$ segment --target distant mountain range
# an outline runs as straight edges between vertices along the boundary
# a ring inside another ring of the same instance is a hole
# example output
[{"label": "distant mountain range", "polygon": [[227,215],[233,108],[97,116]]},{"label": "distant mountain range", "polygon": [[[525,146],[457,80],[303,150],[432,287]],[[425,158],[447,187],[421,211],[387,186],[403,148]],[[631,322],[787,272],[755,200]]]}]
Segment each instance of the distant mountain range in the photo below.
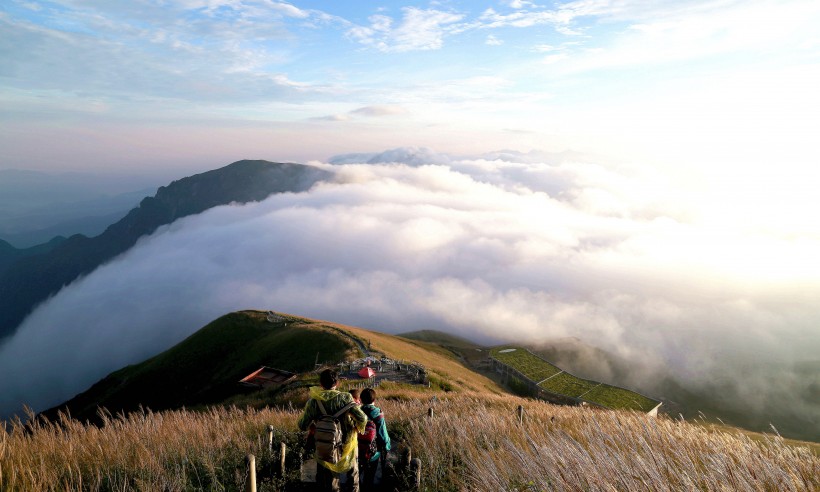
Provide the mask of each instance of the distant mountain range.
[{"label": "distant mountain range", "polygon": [[18,260],[26,257],[44,254],[50,251],[67,239],[61,236],[55,236],[48,242],[27,248],[15,248],[6,241],[0,239],[0,275],[11,265]]},{"label": "distant mountain range", "polygon": [[258,160],[243,160],[218,169],[180,179],[158,189],[155,196],[145,198],[123,218],[109,227],[101,235],[91,238],[78,234],[63,240],[57,239],[47,244],[23,250],[15,249],[5,241],[0,244],[0,340],[10,336],[29,313],[39,304],[82,275],[88,274],[99,266],[131,248],[139,238],[152,233],[159,227],[186,216],[200,213],[214,206],[263,200],[273,193],[305,191],[317,182],[331,177],[332,173],[314,167],[290,163],[276,163]]},{"label": "distant mountain range", "polygon": [[0,218],[0,237],[15,247],[23,249],[45,243],[58,236],[68,237],[75,234],[81,234],[91,237],[99,235],[110,225],[121,219],[145,197],[153,193],[155,188],[77,202],[64,202],[52,203],[36,208],[19,210],[12,212],[6,211]]},{"label": "distant mountain range", "polygon": [[110,225],[122,218],[146,196],[152,195],[159,185],[167,183],[171,179],[155,176],[97,172],[77,172],[51,173],[36,171],[9,169],[0,169],[0,238],[17,248],[27,248],[47,242],[56,236],[69,236],[80,233],[90,237],[99,235]]}]

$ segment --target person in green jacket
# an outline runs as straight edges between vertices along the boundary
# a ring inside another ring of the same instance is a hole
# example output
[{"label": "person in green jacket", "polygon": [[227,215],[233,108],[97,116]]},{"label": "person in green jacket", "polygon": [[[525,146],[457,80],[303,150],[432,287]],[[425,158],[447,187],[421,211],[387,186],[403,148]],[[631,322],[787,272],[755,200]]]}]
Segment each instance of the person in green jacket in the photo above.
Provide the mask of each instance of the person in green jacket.
[{"label": "person in green jacket", "polygon": [[338,379],[338,374],[329,368],[320,373],[320,381],[321,387],[313,387],[309,389],[310,398],[306,404],[304,410],[297,423],[300,430],[307,430],[323,415],[317,402],[321,402],[327,414],[333,415],[347,406],[351,405],[348,411],[340,417],[344,444],[338,460],[334,463],[327,462],[317,458],[317,483],[322,491],[340,492],[340,479],[346,474],[345,489],[354,492],[359,492],[357,433],[364,430],[367,420],[366,416],[354,401],[350,393],[337,391]]},{"label": "person in green jacket", "polygon": [[361,480],[362,490],[366,491],[374,489],[374,480],[380,461],[384,472],[385,468],[387,455],[391,448],[391,442],[383,414],[380,408],[374,405],[376,394],[375,390],[371,388],[367,388],[361,391],[360,397],[362,404],[361,409],[367,417],[368,421],[373,421],[376,428],[376,451],[367,459],[365,459],[364,450],[360,450],[359,458],[362,478]]}]

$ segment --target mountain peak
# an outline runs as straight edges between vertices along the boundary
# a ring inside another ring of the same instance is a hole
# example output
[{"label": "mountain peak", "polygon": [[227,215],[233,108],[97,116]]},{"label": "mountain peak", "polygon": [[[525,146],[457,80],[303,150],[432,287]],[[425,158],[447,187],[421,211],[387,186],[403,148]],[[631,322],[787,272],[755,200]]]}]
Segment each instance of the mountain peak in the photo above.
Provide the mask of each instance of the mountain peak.
[{"label": "mountain peak", "polygon": [[240,160],[221,168],[179,179],[159,188],[154,196],[145,198],[121,220],[110,226],[100,235],[93,238],[75,234],[46,253],[18,259],[0,274],[0,339],[10,335],[35,306],[80,276],[91,272],[103,263],[128,250],[140,237],[151,234],[159,227],[186,216],[200,213],[210,208],[231,203],[244,203],[262,200],[275,193],[306,191],[317,182],[329,178],[332,173],[315,167],[292,163],[279,163],[260,160]]}]

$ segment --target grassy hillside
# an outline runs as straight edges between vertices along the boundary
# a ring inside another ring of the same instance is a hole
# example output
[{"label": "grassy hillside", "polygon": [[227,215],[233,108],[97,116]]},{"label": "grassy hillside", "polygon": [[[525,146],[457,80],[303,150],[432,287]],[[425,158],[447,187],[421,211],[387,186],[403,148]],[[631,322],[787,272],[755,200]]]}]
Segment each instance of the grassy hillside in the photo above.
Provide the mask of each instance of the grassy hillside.
[{"label": "grassy hillside", "polygon": [[[244,490],[247,477],[243,458],[249,453],[256,455],[259,491],[304,490],[299,482],[300,447],[305,436],[294,426],[308,392],[301,383],[270,396],[265,390],[243,395],[237,392],[237,380],[262,364],[297,371],[312,370],[316,358],[329,363],[362,356],[362,347],[391,358],[422,363],[435,383],[430,387],[392,383],[379,386],[377,399],[398,449],[410,448],[422,464],[422,490],[528,491],[539,490],[782,490],[811,491],[820,489],[820,457],[806,443],[788,443],[777,436],[748,434],[730,428],[691,423],[663,416],[652,418],[639,413],[563,406],[512,396],[488,378],[470,370],[453,350],[431,342],[387,335],[353,327],[284,315],[285,321],[270,323],[263,312],[245,311],[222,316],[170,350],[142,363],[119,370],[68,403],[73,415],[91,412],[97,403],[129,409],[140,403],[158,409],[194,405],[200,410],[137,411],[114,418],[103,415],[101,427],[60,415],[57,422],[42,418],[7,424],[0,434],[0,490],[18,491],[209,490]],[[273,426],[275,443],[286,442],[286,475],[278,476],[278,445],[271,451],[267,444],[268,426]],[[255,405],[229,406],[224,405],[251,400]],[[524,409],[523,423],[518,420],[518,406]],[[435,415],[430,419],[427,411],[432,405]]]},{"label": "grassy hillside", "polygon": [[[389,430],[398,445],[409,448],[421,461],[422,477],[421,490],[523,491],[686,490],[713,491],[812,491],[820,489],[820,457],[801,446],[791,446],[775,436],[755,441],[748,437],[664,417],[652,418],[634,412],[604,411],[578,407],[563,407],[507,395],[496,396],[486,393],[438,391],[433,419],[426,416],[430,398],[379,398]],[[299,408],[284,406],[259,410],[217,407],[203,412],[171,411],[158,414],[137,412],[126,418],[108,419],[101,428],[65,420],[60,425],[38,422],[26,427],[16,423],[0,434],[0,490],[18,491],[209,490],[241,491],[247,479],[243,459],[248,452],[256,455],[259,491],[299,490],[299,448],[305,434],[295,431]],[[287,473],[283,478],[274,472],[280,460],[277,446],[269,452],[266,439],[268,425],[274,426],[274,443],[285,442]],[[524,407],[524,424],[518,422],[517,406]]]},{"label": "grassy hillside", "polygon": [[554,394],[575,398],[611,409],[635,410],[645,412],[652,410],[659,402],[629,390],[577,377],[564,371],[539,357],[520,347],[506,346],[492,349],[489,354],[497,360],[517,370],[537,384],[539,388]]},{"label": "grassy hillside", "polygon": [[495,394],[506,392],[497,383],[467,367],[455,353],[437,344],[418,340],[413,340],[354,327],[327,323],[328,326],[336,326],[369,343],[372,349],[384,354],[391,358],[417,362],[423,364],[428,371],[433,382],[443,383],[448,390],[457,391],[489,392]]},{"label": "grassy hillside", "polygon": [[[285,322],[270,323],[262,311],[242,311],[220,317],[172,348],[148,360],[116,371],[65,403],[43,412],[46,417],[56,420],[59,410],[67,410],[74,419],[97,421],[99,406],[112,413],[136,411],[141,406],[155,411],[218,404],[248,405],[258,407],[273,403],[290,401],[299,406],[307,399],[305,392],[295,391],[248,391],[238,385],[239,380],[263,365],[300,373],[312,371],[316,360],[330,365],[364,356],[361,347],[368,346],[373,352],[398,360],[414,361],[424,365],[434,388],[395,388],[395,395],[416,397],[442,388],[453,392],[474,391],[498,394],[505,391],[494,382],[467,368],[454,353],[436,344],[412,340],[319,320],[283,315]],[[315,375],[306,374],[303,378],[315,382]]]},{"label": "grassy hillside", "polygon": [[141,405],[156,410],[217,403],[237,395],[241,390],[236,382],[263,364],[297,373],[311,370],[318,354],[321,360],[337,361],[345,358],[356,351],[354,342],[317,322],[295,317],[286,317],[287,323],[269,323],[264,313],[255,311],[244,311],[226,315],[214,321],[172,348],[142,363],[126,367],[111,374],[83,393],[44,414],[55,418],[57,410],[67,408],[72,416],[79,419],[94,419],[99,405],[114,413],[135,410]]}]

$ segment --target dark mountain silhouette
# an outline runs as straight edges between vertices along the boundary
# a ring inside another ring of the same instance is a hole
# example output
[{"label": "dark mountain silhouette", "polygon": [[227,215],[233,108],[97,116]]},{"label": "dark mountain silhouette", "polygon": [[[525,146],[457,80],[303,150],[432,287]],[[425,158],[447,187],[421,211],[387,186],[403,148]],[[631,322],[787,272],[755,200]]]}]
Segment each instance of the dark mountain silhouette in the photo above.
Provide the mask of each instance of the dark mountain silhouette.
[{"label": "dark mountain silhouette", "polygon": [[88,274],[102,264],[129,249],[141,237],[152,233],[160,226],[170,223],[179,218],[200,213],[212,207],[233,202],[242,203],[261,200],[274,193],[305,191],[318,181],[329,178],[332,173],[309,166],[289,163],[276,163],[258,160],[242,160],[221,168],[181,179],[159,189],[154,197],[146,197],[122,219],[106,229],[101,235],[91,238],[79,234],[72,236],[44,254],[31,255],[17,259],[0,274],[0,339],[10,336],[33,308],[82,275]]},{"label": "dark mountain silhouette", "polygon": [[101,234],[107,227],[121,219],[145,197],[152,195],[160,183],[155,186],[136,191],[113,195],[96,196],[90,199],[72,202],[53,202],[32,208],[23,207],[19,210],[7,210],[5,214],[0,215],[0,238],[19,248],[27,248],[44,243],[57,236],[69,237],[75,234],[81,234],[91,237]]},{"label": "dark mountain silhouette", "polygon": [[55,236],[48,242],[27,248],[16,248],[6,241],[0,239],[0,274],[16,261],[22,258],[47,253],[67,239],[61,236]]}]

